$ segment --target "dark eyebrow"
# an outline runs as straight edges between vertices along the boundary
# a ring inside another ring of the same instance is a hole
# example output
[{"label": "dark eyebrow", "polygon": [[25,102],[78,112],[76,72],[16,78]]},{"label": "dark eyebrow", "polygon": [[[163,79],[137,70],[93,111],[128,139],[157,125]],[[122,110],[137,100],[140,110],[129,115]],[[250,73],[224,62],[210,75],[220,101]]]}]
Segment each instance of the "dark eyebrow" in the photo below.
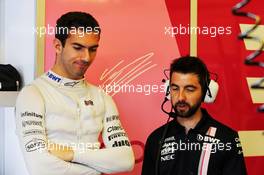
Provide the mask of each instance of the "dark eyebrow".
[{"label": "dark eyebrow", "polygon": [[169,86],[173,87],[177,87],[179,86],[173,83]]},{"label": "dark eyebrow", "polygon": [[84,47],[85,49],[85,46],[81,44],[77,43],[72,43],[72,45],[75,45],[80,47]]},{"label": "dark eyebrow", "polygon": [[[193,85],[187,85],[183,88],[192,88],[197,89],[197,87]],[[179,87],[179,86],[173,83],[169,86],[174,87]]]},{"label": "dark eyebrow", "polygon": [[187,88],[193,88],[197,89],[197,87],[193,85],[188,85],[184,87]]},{"label": "dark eyebrow", "polygon": [[89,49],[93,49],[99,47],[98,43],[97,45],[90,46]]},{"label": "dark eyebrow", "polygon": [[77,43],[72,43],[72,45],[74,45],[84,48],[91,49],[96,48],[100,45],[97,44],[89,47],[88,48],[81,44]]}]

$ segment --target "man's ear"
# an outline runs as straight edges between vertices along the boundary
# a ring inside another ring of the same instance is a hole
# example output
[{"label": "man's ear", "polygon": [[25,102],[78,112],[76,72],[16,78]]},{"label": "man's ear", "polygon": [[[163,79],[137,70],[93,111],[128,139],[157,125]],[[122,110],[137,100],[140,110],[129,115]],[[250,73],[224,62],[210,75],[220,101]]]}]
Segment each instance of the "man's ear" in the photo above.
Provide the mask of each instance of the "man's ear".
[{"label": "man's ear", "polygon": [[63,46],[62,45],[61,41],[59,39],[55,38],[53,41],[53,46],[55,50],[56,54],[60,54],[62,51]]}]

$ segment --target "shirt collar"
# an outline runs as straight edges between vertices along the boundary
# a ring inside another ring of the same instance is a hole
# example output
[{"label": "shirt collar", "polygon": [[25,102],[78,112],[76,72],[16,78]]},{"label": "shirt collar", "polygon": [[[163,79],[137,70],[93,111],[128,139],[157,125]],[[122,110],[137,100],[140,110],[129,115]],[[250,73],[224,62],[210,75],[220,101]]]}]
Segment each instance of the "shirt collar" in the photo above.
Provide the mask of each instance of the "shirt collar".
[{"label": "shirt collar", "polygon": [[203,130],[207,130],[207,126],[209,127],[208,121],[211,119],[209,118],[211,118],[206,109],[202,108],[201,109],[202,113],[202,117],[195,127],[194,130],[203,131]]},{"label": "shirt collar", "polygon": [[50,70],[47,72],[46,73],[44,78],[48,80],[50,82],[59,86],[67,87],[71,88],[75,88],[83,86],[85,82],[85,78],[79,79],[80,80],[75,80],[63,77],[64,76],[61,76]]},{"label": "shirt collar", "polygon": [[[207,131],[207,130],[209,126],[209,121],[211,117],[206,110],[207,109],[201,108],[202,113],[202,117],[195,127],[191,130],[194,130],[202,133]],[[180,124],[177,120],[176,118],[174,119],[173,119],[171,123],[174,123],[174,126],[177,131],[182,132],[182,131],[185,132],[185,127],[181,125]]]}]

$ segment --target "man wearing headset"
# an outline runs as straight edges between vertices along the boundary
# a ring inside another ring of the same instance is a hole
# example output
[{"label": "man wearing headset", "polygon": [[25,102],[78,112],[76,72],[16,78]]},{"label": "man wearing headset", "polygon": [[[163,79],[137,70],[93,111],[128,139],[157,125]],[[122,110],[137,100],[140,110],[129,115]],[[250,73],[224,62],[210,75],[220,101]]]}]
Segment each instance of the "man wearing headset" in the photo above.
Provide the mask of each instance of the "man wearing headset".
[{"label": "man wearing headset", "polygon": [[[187,56],[174,60],[170,67],[170,83],[169,88],[172,107],[172,111],[167,114],[175,119],[155,130],[148,138],[145,148],[143,165],[142,170],[142,175],[231,175],[246,175],[246,169],[241,146],[237,132],[215,120],[209,115],[205,109],[201,108],[201,104],[205,98],[215,98],[216,93],[210,83],[216,83],[210,80],[210,76],[206,66],[199,58]],[[167,97],[163,104],[169,99]]]},{"label": "man wearing headset", "polygon": [[[53,43],[56,54],[56,60],[54,66],[31,84],[23,88],[17,99],[16,108],[16,130],[24,156],[28,170],[31,175],[98,175],[102,173],[108,174],[133,170],[134,162],[134,155],[126,133],[121,124],[116,106],[111,97],[95,86],[87,82],[84,77],[86,71],[94,59],[97,51],[101,30],[96,20],[90,14],[82,12],[68,12],[60,17],[57,21],[55,38]],[[101,133],[104,147],[102,149],[99,139]]]}]

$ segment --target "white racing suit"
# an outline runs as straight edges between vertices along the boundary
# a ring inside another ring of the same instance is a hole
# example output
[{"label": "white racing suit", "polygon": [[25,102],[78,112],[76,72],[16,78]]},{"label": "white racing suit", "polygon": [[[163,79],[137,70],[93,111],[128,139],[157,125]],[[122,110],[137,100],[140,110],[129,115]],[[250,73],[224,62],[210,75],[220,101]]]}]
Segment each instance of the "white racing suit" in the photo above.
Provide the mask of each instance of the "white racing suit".
[{"label": "white racing suit", "polygon": [[[97,175],[103,173],[113,173],[133,170],[134,164],[134,155],[126,133],[121,124],[116,106],[111,97],[107,95],[97,87],[87,83],[84,79],[78,80],[71,80],[60,76],[51,71],[49,71],[37,79],[30,85],[23,88],[17,99],[16,106],[16,132],[19,138],[20,144],[26,163],[27,168],[31,175]],[[72,147],[74,151],[74,158],[72,162],[66,162],[50,154],[47,150],[47,143],[49,142]],[[105,148],[101,148],[98,139],[101,133]]]}]

